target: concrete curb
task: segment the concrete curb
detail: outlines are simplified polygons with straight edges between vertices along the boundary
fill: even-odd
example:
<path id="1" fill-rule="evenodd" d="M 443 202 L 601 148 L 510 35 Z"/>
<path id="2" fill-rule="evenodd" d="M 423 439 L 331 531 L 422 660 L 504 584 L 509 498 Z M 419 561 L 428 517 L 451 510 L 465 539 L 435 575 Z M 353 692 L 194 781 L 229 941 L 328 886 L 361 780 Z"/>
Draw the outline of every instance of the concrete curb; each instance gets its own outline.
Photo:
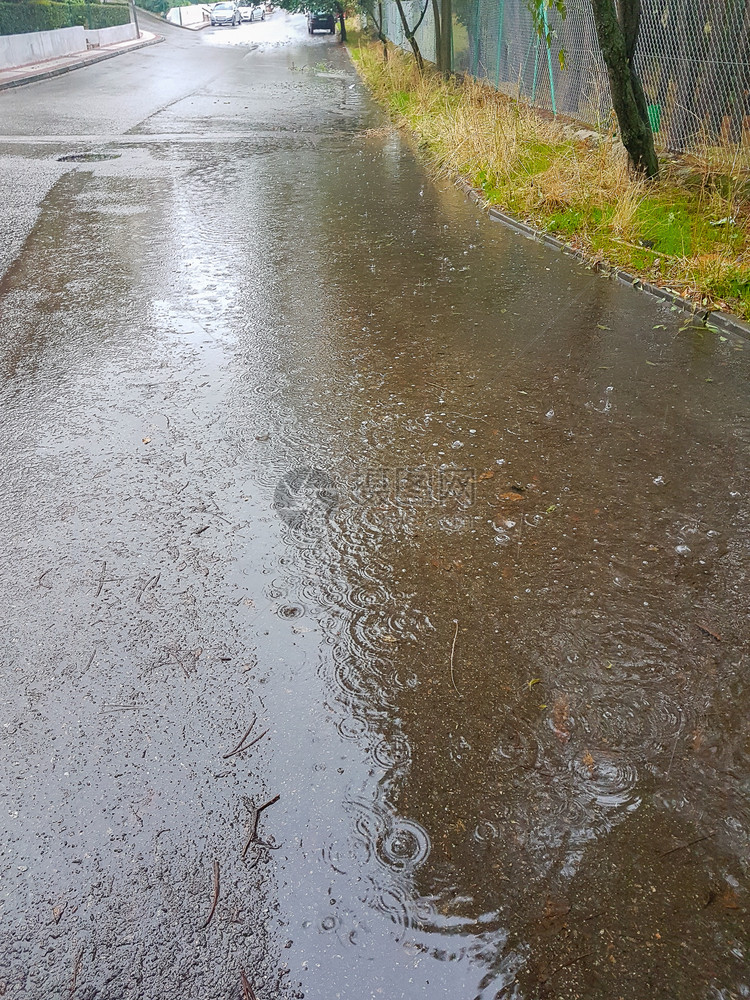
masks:
<path id="1" fill-rule="evenodd" d="M 206 21 L 198 23 L 194 26 L 185 25 L 163 19 L 163 23 L 168 25 L 171 27 L 193 32 L 201 30 L 210 26 L 210 21 Z M 139 7 L 139 14 L 143 12 L 143 9 Z"/>
<path id="2" fill-rule="evenodd" d="M 42 70 L 14 80 L 0 82 L 0 91 L 23 86 L 28 84 L 53 78 L 75 70 L 149 46 L 165 41 L 163 36 L 156 37 L 139 41 L 115 51 L 103 51 L 94 56 L 48 70 Z"/>
<path id="3" fill-rule="evenodd" d="M 689 314 L 710 328 L 750 340 L 750 326 L 737 316 L 717 310 L 702 309 L 672 290 L 657 286 L 623 270 L 602 265 L 595 265 L 598 272 L 662 300 Z M 584 253 L 552 236 L 527 224 L 496 208 L 490 207 L 487 210 L 490 218 L 527 237 L 573 257 L 585 263 L 591 263 Z M 475 189 L 463 178 L 458 177 L 456 183 L 472 201 L 484 208 L 484 200 L 481 193 Z"/>

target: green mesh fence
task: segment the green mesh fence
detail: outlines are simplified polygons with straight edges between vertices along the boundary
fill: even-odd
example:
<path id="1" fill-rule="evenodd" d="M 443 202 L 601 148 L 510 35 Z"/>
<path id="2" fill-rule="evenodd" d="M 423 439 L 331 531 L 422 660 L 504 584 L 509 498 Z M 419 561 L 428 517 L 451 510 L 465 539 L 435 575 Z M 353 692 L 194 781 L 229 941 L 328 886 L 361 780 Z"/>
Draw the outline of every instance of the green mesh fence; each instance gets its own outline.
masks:
<path id="1" fill-rule="evenodd" d="M 645 0 L 636 61 L 645 86 L 651 122 L 660 147 L 687 151 L 700 143 L 731 143 L 750 146 L 750 0 Z M 507 94 L 598 128 L 613 121 L 606 70 L 597 43 L 590 0 L 568 0 L 565 20 L 553 11 L 547 13 L 552 37 L 551 50 L 536 36 L 525 0 L 453 0 L 453 69 L 484 79 Z M 384 0 L 386 34 L 396 44 L 408 48 L 395 2 Z M 435 61 L 434 25 L 431 4 L 416 35 L 425 58 Z M 410 24 L 417 23 L 425 0 L 405 0 Z M 560 66 L 559 51 L 565 52 L 565 69 Z"/>

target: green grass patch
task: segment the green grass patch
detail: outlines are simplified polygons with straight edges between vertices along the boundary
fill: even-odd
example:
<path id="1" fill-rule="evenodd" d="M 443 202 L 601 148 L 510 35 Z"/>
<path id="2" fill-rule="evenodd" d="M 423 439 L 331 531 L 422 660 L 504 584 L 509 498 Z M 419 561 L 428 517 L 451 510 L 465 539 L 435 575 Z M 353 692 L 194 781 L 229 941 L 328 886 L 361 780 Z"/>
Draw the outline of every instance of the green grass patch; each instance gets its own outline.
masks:
<path id="1" fill-rule="evenodd" d="M 391 111 L 397 114 L 408 116 L 410 106 L 412 102 L 412 95 L 407 91 L 398 91 L 390 95 L 389 102 Z"/>
<path id="2" fill-rule="evenodd" d="M 552 144 L 540 142 L 532 142 L 523 145 L 519 155 L 519 163 L 520 171 L 533 175 L 541 173 L 549 169 L 557 158 L 566 154 L 571 149 L 571 143 L 564 143 Z"/>

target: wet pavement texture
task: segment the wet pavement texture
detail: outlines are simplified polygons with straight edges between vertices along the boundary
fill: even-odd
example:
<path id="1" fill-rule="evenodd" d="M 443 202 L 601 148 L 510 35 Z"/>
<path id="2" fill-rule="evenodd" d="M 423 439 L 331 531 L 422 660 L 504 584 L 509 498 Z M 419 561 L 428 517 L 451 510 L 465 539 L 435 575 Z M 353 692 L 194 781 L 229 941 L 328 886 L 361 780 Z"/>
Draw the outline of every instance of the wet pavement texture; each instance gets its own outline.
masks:
<path id="1" fill-rule="evenodd" d="M 435 184 L 362 89 L 344 51 L 330 37 L 308 38 L 303 17 L 277 14 L 267 22 L 194 34 L 163 26 L 167 43 L 0 96 L 2 513 L 6 542 L 2 568 L 0 995 L 9 998 L 170 998 L 518 1000 L 546 997 L 720 1000 L 748 996 L 749 747 L 748 728 L 748 344 L 688 323 L 683 315 L 491 223 L 447 183 Z"/>

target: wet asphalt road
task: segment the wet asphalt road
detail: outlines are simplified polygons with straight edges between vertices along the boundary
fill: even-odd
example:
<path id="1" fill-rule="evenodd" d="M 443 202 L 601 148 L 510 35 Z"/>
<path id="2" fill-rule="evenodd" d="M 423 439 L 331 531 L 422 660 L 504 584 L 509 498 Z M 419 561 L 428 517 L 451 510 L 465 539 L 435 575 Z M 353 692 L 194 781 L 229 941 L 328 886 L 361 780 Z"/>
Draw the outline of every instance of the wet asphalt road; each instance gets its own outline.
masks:
<path id="1" fill-rule="evenodd" d="M 447 184 L 434 185 L 362 90 L 345 55 L 330 37 L 307 38 L 303 18 L 276 14 L 269 22 L 193 34 L 164 26 L 167 42 L 44 83 L 0 94 L 2 515 L 6 537 L 2 573 L 0 995 L 14 998 L 239 998 L 279 1000 L 600 998 L 722 1000 L 748 995 L 749 752 L 748 733 L 748 344 L 685 324 L 684 317 L 490 223 Z"/>

